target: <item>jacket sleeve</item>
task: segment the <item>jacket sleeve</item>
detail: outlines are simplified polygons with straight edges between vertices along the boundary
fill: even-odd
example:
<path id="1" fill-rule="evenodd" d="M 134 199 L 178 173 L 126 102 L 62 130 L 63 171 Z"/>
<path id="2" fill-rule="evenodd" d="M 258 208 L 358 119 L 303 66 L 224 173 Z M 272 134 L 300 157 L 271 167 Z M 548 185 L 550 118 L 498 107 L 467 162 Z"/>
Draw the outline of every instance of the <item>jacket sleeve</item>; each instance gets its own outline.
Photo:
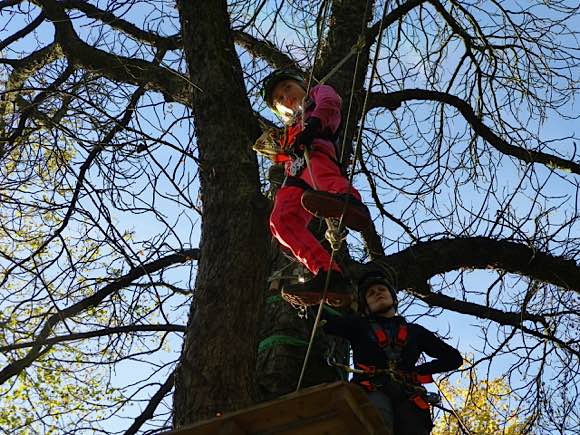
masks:
<path id="1" fill-rule="evenodd" d="M 315 104 L 315 107 L 309 116 L 319 118 L 322 124 L 321 129 L 323 130 L 328 129 L 331 133 L 335 133 L 339 127 L 341 122 L 341 111 L 342 99 L 332 87 L 327 85 L 317 85 L 310 91 L 310 96 Z"/>
<path id="2" fill-rule="evenodd" d="M 463 363 L 463 359 L 459 351 L 446 343 L 436 335 L 430 331 L 419 325 L 417 325 L 418 340 L 420 345 L 420 349 L 426 354 L 434 359 L 428 362 L 419 365 L 414 368 L 418 374 L 431 374 L 445 372 L 454 370 L 460 367 Z"/>
<path id="3" fill-rule="evenodd" d="M 323 322 L 322 327 L 325 333 L 344 338 L 350 341 L 354 340 L 357 335 L 360 328 L 359 322 L 356 316 L 346 314 L 334 313 L 325 310 L 322 314 L 322 318 Z"/>

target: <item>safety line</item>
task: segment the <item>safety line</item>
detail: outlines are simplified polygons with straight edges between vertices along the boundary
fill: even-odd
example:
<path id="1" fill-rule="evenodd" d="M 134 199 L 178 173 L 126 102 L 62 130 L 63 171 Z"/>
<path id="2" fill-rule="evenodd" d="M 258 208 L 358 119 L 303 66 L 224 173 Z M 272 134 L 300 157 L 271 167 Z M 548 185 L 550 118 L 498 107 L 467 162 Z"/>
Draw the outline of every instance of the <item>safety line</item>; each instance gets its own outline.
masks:
<path id="1" fill-rule="evenodd" d="M 324 288 L 310 336 L 309 344 L 305 355 L 297 386 L 296 391 L 300 390 L 308 361 L 310 356 L 316 332 L 328 290 L 334 257 L 336 251 L 333 245 L 330 257 L 329 265 L 326 276 Z M 385 1 L 385 3 L 379 30 L 379 37 L 372 70 L 371 74 L 371 78 L 365 99 L 365 104 L 371 87 L 374 69 L 380 50 L 380 45 L 382 38 L 383 22 L 389 0 Z M 354 168 L 356 164 L 357 154 L 355 153 L 353 164 L 353 170 L 350 177 L 347 197 L 340 218 L 337 233 L 339 235 L 341 230 L 345 213 L 348 206 L 354 172 Z M 310 160 L 308 150 L 304 150 L 304 154 L 306 163 L 314 185 L 315 181 L 310 166 Z M 365 27 L 366 17 L 368 9 L 371 0 L 367 0 L 365 11 L 363 18 L 363 30 Z M 351 107 L 349 106 L 347 117 L 349 120 Z M 310 76 L 311 78 L 314 70 L 314 65 L 313 65 Z M 320 37 L 317 46 L 317 52 L 320 45 Z M 355 78 L 356 74 L 353 74 L 353 88 Z M 313 64 L 317 61 L 315 57 Z M 326 3 L 322 6 L 327 7 Z M 364 115 L 362 120 L 364 124 Z M 358 148 L 358 139 L 357 141 L 357 150 Z M 356 56 L 358 61 L 359 55 Z M 352 98 L 352 90 L 351 92 L 351 100 Z M 328 225 L 329 220 L 326 219 Z M 310 79 L 308 85 L 310 86 Z"/>

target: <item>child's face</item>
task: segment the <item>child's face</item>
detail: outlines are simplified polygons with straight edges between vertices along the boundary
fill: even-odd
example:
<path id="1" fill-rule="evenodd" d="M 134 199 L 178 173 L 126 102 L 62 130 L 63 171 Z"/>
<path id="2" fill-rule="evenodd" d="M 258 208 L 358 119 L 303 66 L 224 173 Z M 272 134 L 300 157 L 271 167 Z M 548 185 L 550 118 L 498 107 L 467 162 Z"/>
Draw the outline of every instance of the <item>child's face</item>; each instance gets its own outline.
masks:
<path id="1" fill-rule="evenodd" d="M 380 313 L 385 312 L 392 308 L 394 302 L 391 294 L 389 290 L 385 285 L 379 284 L 372 284 L 367 290 L 365 296 L 368 308 L 371 313 Z"/>
<path id="2" fill-rule="evenodd" d="M 290 116 L 302 108 L 303 101 L 306 96 L 306 93 L 302 86 L 296 80 L 288 79 L 280 82 L 275 86 L 272 92 L 272 103 L 278 112 L 284 116 Z"/>

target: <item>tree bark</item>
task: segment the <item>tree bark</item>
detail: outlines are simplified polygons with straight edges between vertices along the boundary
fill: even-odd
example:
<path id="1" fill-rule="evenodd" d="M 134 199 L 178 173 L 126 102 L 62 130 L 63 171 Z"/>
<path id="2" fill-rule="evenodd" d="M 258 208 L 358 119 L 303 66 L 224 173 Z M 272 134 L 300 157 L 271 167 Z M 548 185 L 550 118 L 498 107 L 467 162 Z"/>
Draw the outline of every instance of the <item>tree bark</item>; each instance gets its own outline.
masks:
<path id="1" fill-rule="evenodd" d="M 232 38 L 226 1 L 198 2 L 179 1 L 178 5 L 182 29 L 182 38 L 191 80 L 196 87 L 193 96 L 194 119 L 200 162 L 200 180 L 203 209 L 199 267 L 193 302 L 179 366 L 177 370 L 174 400 L 174 426 L 179 427 L 224 412 L 244 407 L 252 403 L 255 389 L 254 374 L 256 359 L 258 326 L 262 311 L 262 297 L 268 265 L 269 239 L 266 221 L 267 203 L 259 191 L 257 160 L 250 147 L 260 131 L 246 96 L 241 69 Z"/>

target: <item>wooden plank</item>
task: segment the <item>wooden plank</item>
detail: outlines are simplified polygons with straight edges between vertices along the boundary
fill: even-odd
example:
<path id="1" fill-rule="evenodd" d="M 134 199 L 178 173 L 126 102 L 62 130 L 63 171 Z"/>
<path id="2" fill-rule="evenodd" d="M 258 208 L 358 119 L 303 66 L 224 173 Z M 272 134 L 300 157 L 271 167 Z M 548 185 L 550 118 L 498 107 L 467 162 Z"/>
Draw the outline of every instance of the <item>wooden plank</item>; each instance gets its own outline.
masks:
<path id="1" fill-rule="evenodd" d="M 311 419 L 323 414 L 335 412 L 332 397 L 344 384 L 342 383 L 335 383 L 329 385 L 313 387 L 289 394 L 280 398 L 258 407 L 250 409 L 238 418 L 239 423 L 243 422 L 243 427 L 251 433 L 255 432 L 258 433 L 267 432 L 277 427 L 282 428 L 286 427 L 297 421 L 302 421 Z"/>
<path id="2" fill-rule="evenodd" d="M 165 435 L 327 435 L 365 435 L 369 434 L 386 435 L 379 413 L 369 402 L 366 394 L 359 386 L 343 382 L 336 382 L 312 387 L 283 396 L 275 400 L 257 405 L 171 432 L 166 432 Z"/>
<path id="3" fill-rule="evenodd" d="M 238 425 L 235 420 L 231 419 L 233 420 L 228 420 L 224 422 L 222 426 L 219 430 L 216 435 L 250 435 Z"/>
<path id="4" fill-rule="evenodd" d="M 353 395 L 348 388 L 343 388 L 335 398 L 334 405 L 337 410 L 339 418 L 343 420 L 349 428 L 352 433 L 363 435 L 373 435 L 375 432 L 371 424 L 367 419 Z"/>
<path id="5" fill-rule="evenodd" d="M 338 428 L 343 425 L 337 418 L 335 411 L 328 413 L 319 415 L 315 417 L 297 420 L 283 426 L 275 426 L 265 431 L 257 432 L 253 432 L 252 435 L 319 435 L 327 433 L 333 435 L 353 435 L 351 434 L 343 434 Z"/>

